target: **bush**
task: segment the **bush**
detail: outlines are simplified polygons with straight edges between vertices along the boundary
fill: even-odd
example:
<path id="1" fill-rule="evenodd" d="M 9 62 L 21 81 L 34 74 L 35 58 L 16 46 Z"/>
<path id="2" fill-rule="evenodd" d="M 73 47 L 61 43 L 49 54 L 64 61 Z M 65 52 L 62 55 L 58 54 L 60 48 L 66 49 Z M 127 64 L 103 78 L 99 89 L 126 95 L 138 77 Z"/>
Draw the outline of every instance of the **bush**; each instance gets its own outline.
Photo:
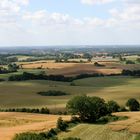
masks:
<path id="1" fill-rule="evenodd" d="M 118 116 L 110 115 L 108 116 L 104 116 L 100 118 L 95 122 L 99 123 L 104 124 L 111 122 L 117 121 L 120 120 L 124 120 L 128 118 L 124 116 Z"/>
<path id="2" fill-rule="evenodd" d="M 21 134 L 17 134 L 14 138 L 13 140 L 45 140 L 45 138 L 40 135 L 39 135 L 35 133 L 23 133 Z"/>
<path id="3" fill-rule="evenodd" d="M 80 121 L 79 117 L 73 116 L 72 117 L 70 122 L 73 123 L 79 123 Z"/>
<path id="4" fill-rule="evenodd" d="M 97 61 L 96 63 L 95 61 L 94 66 L 99 67 L 105 67 L 105 65 L 101 64 L 100 65 Z"/>
<path id="5" fill-rule="evenodd" d="M 136 99 L 132 98 L 128 100 L 126 104 L 127 107 L 129 107 L 129 110 L 132 111 L 138 111 L 140 107 L 140 105 L 138 101 Z"/>
<path id="6" fill-rule="evenodd" d="M 128 60 L 127 59 L 126 64 L 135 64 L 135 62 L 130 60 Z"/>
<path id="7" fill-rule="evenodd" d="M 40 113 L 43 114 L 49 114 L 50 112 L 48 108 L 41 108 Z"/>
<path id="8" fill-rule="evenodd" d="M 60 96 L 69 95 L 66 93 L 61 91 L 49 90 L 50 91 L 42 92 L 38 92 L 39 95 L 46 96 Z"/>
<path id="9" fill-rule="evenodd" d="M 69 100 L 67 104 L 67 108 L 72 114 L 76 114 L 79 115 L 80 119 L 83 121 L 93 122 L 100 118 L 100 117 L 104 116 L 108 114 L 108 111 L 107 106 L 104 100 L 98 97 L 89 97 L 85 95 L 83 96 L 78 96 L 74 97 L 70 100 Z"/>
<path id="10" fill-rule="evenodd" d="M 62 120 L 61 116 L 59 119 L 58 117 L 57 124 L 57 128 L 61 130 L 62 131 L 66 131 L 66 130 L 68 126 L 67 122 Z"/>
<path id="11" fill-rule="evenodd" d="M 117 102 L 116 102 L 112 100 L 113 101 L 110 101 L 106 104 L 108 104 L 108 108 L 110 113 L 117 112 L 118 112 L 120 107 Z"/>

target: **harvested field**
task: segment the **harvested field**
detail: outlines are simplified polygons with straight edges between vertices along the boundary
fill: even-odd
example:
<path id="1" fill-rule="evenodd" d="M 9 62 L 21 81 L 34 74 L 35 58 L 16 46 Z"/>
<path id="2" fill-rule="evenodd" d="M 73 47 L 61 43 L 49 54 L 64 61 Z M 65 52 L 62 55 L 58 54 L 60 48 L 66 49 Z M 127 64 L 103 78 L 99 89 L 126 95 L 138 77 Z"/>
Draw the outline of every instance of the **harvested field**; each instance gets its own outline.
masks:
<path id="1" fill-rule="evenodd" d="M 129 119 L 125 120 L 114 122 L 110 124 L 109 125 L 110 128 L 115 131 L 127 130 L 131 133 L 140 133 L 140 112 L 119 112 L 121 113 L 116 113 L 113 115 L 122 116 L 127 116 L 128 118 Z"/>
<path id="2" fill-rule="evenodd" d="M 37 62 L 32 62 L 18 63 L 21 64 L 23 69 L 34 69 L 38 68 L 47 69 L 47 74 L 59 75 L 57 74 L 59 74 L 67 76 L 74 76 L 80 74 L 87 73 L 91 74 L 94 73 L 111 74 L 119 74 L 121 73 L 123 69 L 135 70 L 140 69 L 140 65 L 139 64 L 129 65 L 122 64 L 114 62 L 101 62 L 100 64 L 106 65 L 103 67 L 98 67 L 94 66 L 94 63 L 56 63 L 53 61 L 35 61 Z"/>
<path id="3" fill-rule="evenodd" d="M 27 63 L 29 62 L 21 63 L 20 63 L 22 66 L 22 68 L 27 69 L 35 69 L 42 66 L 42 68 L 47 69 L 47 68 L 50 69 L 58 69 L 65 68 L 73 66 L 74 66 L 78 63 L 57 63 L 50 61 L 38 61 L 34 62 L 31 62 Z"/>
<path id="4" fill-rule="evenodd" d="M 35 132 L 46 131 L 52 128 L 56 127 L 56 123 L 59 116 L 60 117 L 59 115 L 45 115 L 39 114 L 21 113 L 15 113 L 4 112 L 0 113 L 0 140 L 12 140 L 15 134 L 25 132 Z M 60 116 L 64 119 L 62 120 L 69 120 L 70 118 L 70 116 Z"/>

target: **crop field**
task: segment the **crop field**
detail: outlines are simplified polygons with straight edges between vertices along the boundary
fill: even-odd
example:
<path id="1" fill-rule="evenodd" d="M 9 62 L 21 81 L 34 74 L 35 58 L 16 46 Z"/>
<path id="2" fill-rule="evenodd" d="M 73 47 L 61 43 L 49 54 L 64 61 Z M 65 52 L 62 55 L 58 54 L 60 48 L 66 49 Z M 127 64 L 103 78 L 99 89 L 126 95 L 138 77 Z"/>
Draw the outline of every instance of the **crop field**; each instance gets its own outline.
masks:
<path id="1" fill-rule="evenodd" d="M 28 63 L 24 62 L 26 63 L 19 63 L 21 64 L 23 69 L 35 69 L 41 67 L 42 69 L 46 69 L 48 75 L 49 74 L 57 75 L 59 74 L 67 76 L 73 76 L 84 73 L 97 73 L 110 74 L 114 73 L 116 74 L 121 73 L 122 69 L 122 68 L 117 67 L 113 65 L 111 65 L 111 64 L 104 67 L 96 67 L 95 68 L 94 63 L 55 63 L 52 61 L 35 61 L 37 62 Z"/>
<path id="2" fill-rule="evenodd" d="M 81 140 L 139 140 L 139 135 L 137 135 L 140 131 L 140 112 L 123 112 L 119 113 L 115 113 L 115 115 L 120 116 L 127 116 L 128 118 L 129 119 L 113 122 L 105 125 L 87 124 L 81 124 L 69 130 L 68 132 L 62 133 L 59 136 L 60 140 L 67 137 L 72 137 L 70 136 L 81 138 Z"/>
<path id="3" fill-rule="evenodd" d="M 67 82 L 60 82 L 40 80 L 27 81 L 15 82 L 10 82 L 6 81 L 4 82 L 0 82 L 0 104 L 1 108 L 23 107 L 42 107 L 46 106 L 50 108 L 57 109 L 66 107 L 65 106 L 67 101 L 73 96 L 86 94 L 90 96 L 98 96 L 103 98 L 107 101 L 109 100 L 113 100 L 117 101 L 120 105 L 124 105 L 127 100 L 132 97 L 136 98 L 136 99 L 140 100 L 140 79 L 138 78 L 127 77 L 123 77 L 119 76 L 121 77 L 100 77 L 88 78 L 74 81 L 75 86 L 71 86 L 71 83 Z M 63 91 L 67 93 L 69 94 L 67 95 L 54 97 L 56 96 L 45 96 L 45 97 L 38 94 L 36 93 L 43 91 L 47 91 L 49 90 L 54 90 Z"/>
<path id="4" fill-rule="evenodd" d="M 26 113 L 13 113 L 3 112 L 1 113 L 0 114 L 0 139 L 3 140 L 10 140 L 16 135 L 14 134 L 25 132 L 38 132 L 47 131 L 52 128 L 54 128 L 56 127 L 56 123 L 58 118 L 61 117 L 64 119 L 62 120 L 69 120 L 70 118 L 70 116 L 51 115 L 34 114 Z"/>
<path id="5" fill-rule="evenodd" d="M 16 63 L 22 65 L 22 69 L 26 70 L 29 69 L 33 69 L 42 68 L 42 70 L 46 71 L 47 75 L 48 74 L 58 75 L 59 74 L 67 76 L 73 76 L 85 73 L 89 73 L 90 74 L 94 73 L 111 74 L 119 74 L 121 73 L 123 69 L 136 70 L 140 69 L 140 64 L 135 64 L 133 65 L 129 64 L 127 65 L 122 63 L 116 62 L 101 62 L 99 63 L 105 65 L 102 67 L 94 66 L 94 62 L 80 63 L 71 63 L 73 62 L 65 63 L 55 63 L 55 62 L 51 60 L 52 61 L 47 61 L 43 60 L 45 61 L 26 62 L 20 62 Z"/>
<path id="6" fill-rule="evenodd" d="M 127 58 L 125 59 L 135 61 L 140 57 L 138 55 L 133 55 L 129 56 L 125 56 L 124 58 Z"/>
<path id="7" fill-rule="evenodd" d="M 140 133 L 140 112 L 122 112 L 118 113 L 113 113 L 117 116 L 127 116 L 128 118 L 128 119 L 121 121 L 114 122 L 110 124 L 109 125 L 109 126 L 112 130 L 117 131 L 127 130 L 128 132 L 137 134 Z"/>

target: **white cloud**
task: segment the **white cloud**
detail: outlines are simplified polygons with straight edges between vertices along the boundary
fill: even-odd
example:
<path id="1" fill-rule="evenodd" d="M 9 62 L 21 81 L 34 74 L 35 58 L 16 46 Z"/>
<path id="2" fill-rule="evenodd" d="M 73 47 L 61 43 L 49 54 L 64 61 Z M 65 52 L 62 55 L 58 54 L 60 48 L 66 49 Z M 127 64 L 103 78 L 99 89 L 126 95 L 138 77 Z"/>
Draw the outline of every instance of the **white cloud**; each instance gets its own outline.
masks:
<path id="1" fill-rule="evenodd" d="M 109 3 L 115 0 L 82 0 L 80 1 L 84 4 L 92 5 L 97 4 L 102 4 Z"/>
<path id="2" fill-rule="evenodd" d="M 51 26 L 60 25 L 65 25 L 69 26 L 70 25 L 83 24 L 82 20 L 74 18 L 67 14 L 55 13 L 50 13 L 45 10 L 40 10 L 42 11 L 38 11 L 31 13 L 33 12 L 26 12 L 23 16 L 23 18 L 22 16 L 23 20 L 27 21 L 31 21 L 33 25 L 34 24 L 42 25 L 46 26 L 51 25 Z"/>
<path id="3" fill-rule="evenodd" d="M 0 24 L 10 24 L 17 21 L 19 17 L 21 14 L 21 10 L 22 6 L 25 6 L 29 4 L 29 0 L 0 0 Z"/>
<path id="4" fill-rule="evenodd" d="M 32 12 L 21 9 L 29 4 L 29 0 L 0 0 L 0 42 L 6 42 L 7 44 L 24 45 L 40 45 L 51 44 L 55 45 L 62 44 L 92 44 L 98 42 L 102 44 L 107 43 L 127 42 L 135 40 L 135 41 L 140 43 L 138 36 L 140 35 L 140 6 L 138 1 L 134 0 L 123 0 L 123 7 L 119 9 L 120 8 L 114 8 L 109 11 L 110 17 L 104 19 L 97 17 L 86 17 L 76 18 L 68 14 L 61 13 L 57 12 L 53 12 L 51 13 L 45 9 L 40 10 Z M 88 4 L 101 4 L 110 2 L 113 0 L 82 0 L 83 3 Z"/>

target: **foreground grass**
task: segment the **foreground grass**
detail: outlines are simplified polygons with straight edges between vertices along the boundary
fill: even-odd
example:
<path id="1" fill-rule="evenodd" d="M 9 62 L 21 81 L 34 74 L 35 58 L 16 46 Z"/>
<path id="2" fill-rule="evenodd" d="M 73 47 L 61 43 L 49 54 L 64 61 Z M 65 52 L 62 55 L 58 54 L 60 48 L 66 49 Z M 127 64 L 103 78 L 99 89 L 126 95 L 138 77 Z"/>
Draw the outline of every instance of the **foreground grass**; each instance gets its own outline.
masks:
<path id="1" fill-rule="evenodd" d="M 62 140 L 63 138 L 72 137 L 70 136 L 74 137 L 81 138 L 81 140 L 135 140 L 135 136 L 125 131 L 123 132 L 115 132 L 110 129 L 109 129 L 107 125 L 102 125 L 86 124 L 81 124 L 71 129 L 67 132 L 62 133 L 59 135 L 59 139 Z"/>
<path id="2" fill-rule="evenodd" d="M 44 81 L 36 80 L 32 81 L 10 82 L 6 81 L 4 82 L 0 82 L 0 104 L 1 108 L 25 107 L 31 107 L 35 108 L 36 107 L 38 108 L 46 106 L 50 108 L 57 109 L 64 108 L 66 104 L 67 101 L 73 96 L 77 95 L 86 94 L 92 96 L 98 96 L 105 99 L 106 100 L 113 100 L 117 101 L 120 105 L 124 105 L 126 101 L 130 98 L 135 98 L 140 99 L 140 92 L 139 94 L 140 88 L 140 79 L 138 78 L 126 77 L 95 77 L 93 78 L 88 78 L 74 81 L 75 85 L 76 86 L 71 86 L 70 83 L 66 82 Z M 44 97 L 36 93 L 40 92 L 49 91 L 49 90 L 53 90 L 62 91 L 68 93 L 68 95 L 64 96 L 56 96 L 58 97 L 51 96 L 47 97 L 49 96 Z M 36 72 L 38 71 L 33 71 Z"/>

